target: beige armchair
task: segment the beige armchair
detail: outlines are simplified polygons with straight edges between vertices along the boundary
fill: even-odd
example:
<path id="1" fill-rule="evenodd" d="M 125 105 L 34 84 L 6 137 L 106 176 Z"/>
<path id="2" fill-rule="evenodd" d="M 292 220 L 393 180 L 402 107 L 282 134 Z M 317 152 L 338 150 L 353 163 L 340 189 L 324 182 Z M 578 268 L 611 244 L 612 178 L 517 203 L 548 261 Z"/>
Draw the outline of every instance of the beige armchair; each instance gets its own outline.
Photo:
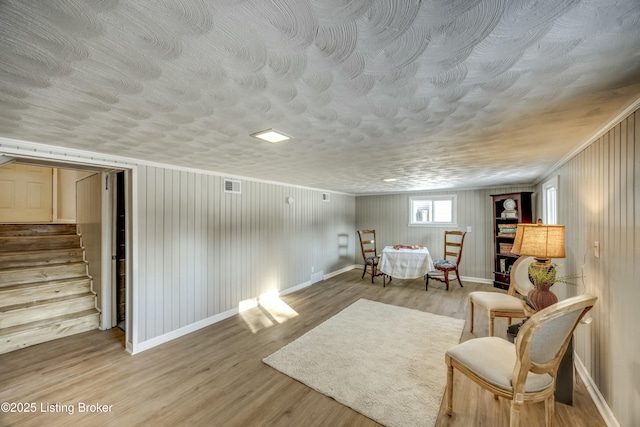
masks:
<path id="1" fill-rule="evenodd" d="M 561 301 L 534 314 L 523 325 L 516 338 L 515 344 L 498 337 L 486 337 L 471 339 L 455 346 L 448 350 L 445 357 L 447 370 L 446 413 L 452 416 L 453 383 L 454 369 L 497 396 L 511 400 L 510 426 L 515 427 L 520 425 L 520 410 L 523 403 L 545 402 L 545 421 L 547 427 L 553 425 L 555 380 L 559 364 L 566 350 L 574 330 L 580 320 L 593 306 L 597 298 L 589 295 L 582 295 Z"/>
<path id="2" fill-rule="evenodd" d="M 526 318 L 528 316 L 524 309 L 522 297 L 515 295 L 527 296 L 528 292 L 534 287 L 528 277 L 528 266 L 534 261 L 533 257 L 524 256 L 515 261 L 511 269 L 511 274 L 510 285 L 507 294 L 499 292 L 478 291 L 469 293 L 470 311 L 470 332 L 474 332 L 474 324 L 475 308 L 477 307 L 488 313 L 489 321 L 489 335 L 494 337 L 494 321 L 496 317 L 507 317 L 510 325 L 512 318 Z"/>

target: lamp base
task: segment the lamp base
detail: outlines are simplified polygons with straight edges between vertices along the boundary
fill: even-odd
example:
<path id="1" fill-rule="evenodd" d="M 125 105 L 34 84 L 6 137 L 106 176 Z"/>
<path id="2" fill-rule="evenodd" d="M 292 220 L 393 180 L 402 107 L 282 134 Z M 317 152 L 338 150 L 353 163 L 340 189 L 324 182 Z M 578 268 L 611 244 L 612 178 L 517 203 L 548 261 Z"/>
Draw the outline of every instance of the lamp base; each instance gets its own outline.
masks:
<path id="1" fill-rule="evenodd" d="M 556 277 L 556 270 L 555 265 L 551 264 L 550 259 L 535 258 L 536 262 L 530 264 L 528 271 L 529 279 L 535 286 L 533 290 L 529 291 L 528 298 L 533 306 L 538 311 L 558 302 L 557 296 L 549 288 L 555 283 Z"/>
<path id="2" fill-rule="evenodd" d="M 558 302 L 557 296 L 549 289 L 551 285 L 547 285 L 537 284 L 534 289 L 529 292 L 527 297 L 534 306 L 537 312 L 549 306 Z"/>

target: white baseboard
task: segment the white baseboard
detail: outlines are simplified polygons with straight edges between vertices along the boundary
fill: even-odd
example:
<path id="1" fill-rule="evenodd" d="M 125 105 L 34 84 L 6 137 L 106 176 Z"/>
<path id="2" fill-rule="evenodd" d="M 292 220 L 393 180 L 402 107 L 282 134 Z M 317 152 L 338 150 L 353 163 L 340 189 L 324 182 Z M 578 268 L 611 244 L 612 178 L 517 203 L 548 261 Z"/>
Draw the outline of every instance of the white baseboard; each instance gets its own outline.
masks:
<path id="1" fill-rule="evenodd" d="M 331 278 L 338 275 L 356 268 L 360 268 L 364 266 L 360 265 L 352 265 L 341 269 L 324 275 L 324 280 Z"/>
<path id="2" fill-rule="evenodd" d="M 311 286 L 312 284 L 311 280 L 310 280 L 297 285 L 283 290 L 279 292 L 278 291 L 278 296 L 286 295 L 305 288 Z"/>
<path id="3" fill-rule="evenodd" d="M 133 355 L 178 338 L 228 318 L 239 313 L 239 307 L 235 308 L 211 317 L 207 318 L 170 332 L 139 343 L 131 349 L 130 353 Z"/>
<path id="4" fill-rule="evenodd" d="M 593 401 L 608 427 L 620 427 L 620 425 L 611 409 L 591 377 L 581 360 L 575 352 L 574 354 L 574 364 L 577 372 L 585 385 L 586 388 Z"/>
<path id="5" fill-rule="evenodd" d="M 467 281 L 476 283 L 487 284 L 493 285 L 493 280 L 491 279 L 480 278 L 465 276 L 461 276 L 462 281 Z"/>

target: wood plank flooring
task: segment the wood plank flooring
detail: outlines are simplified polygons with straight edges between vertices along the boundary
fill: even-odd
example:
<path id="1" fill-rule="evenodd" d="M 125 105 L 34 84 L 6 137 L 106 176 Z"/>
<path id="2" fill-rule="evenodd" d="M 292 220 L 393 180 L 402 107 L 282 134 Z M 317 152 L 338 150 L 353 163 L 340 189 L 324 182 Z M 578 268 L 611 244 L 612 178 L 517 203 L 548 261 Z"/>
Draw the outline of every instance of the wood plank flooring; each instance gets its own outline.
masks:
<path id="1" fill-rule="evenodd" d="M 394 280 L 383 289 L 380 276 L 375 285 L 360 277 L 361 271 L 353 270 L 281 298 L 293 310 L 276 312 L 257 307 L 196 332 L 133 356 L 123 349 L 124 335 L 121 330 L 93 331 L 27 348 L 0 356 L 0 402 L 13 402 L 17 405 L 34 404 L 32 412 L 12 413 L 0 412 L 0 426 L 78 425 L 89 426 L 153 425 L 158 426 L 194 425 L 219 426 L 378 426 L 375 422 L 263 364 L 260 360 L 362 298 L 468 320 L 462 340 L 470 339 L 468 316 L 468 293 L 475 290 L 493 290 L 492 286 L 465 282 L 463 289 L 454 281 L 448 293 L 440 283 L 431 283 L 427 293 L 421 280 Z M 437 426 L 508 426 L 509 402 L 497 399 L 459 374 L 455 379 L 454 414 L 451 418 L 440 411 Z M 556 404 L 555 426 L 606 426 L 579 379 L 574 394 L 574 406 Z M 544 426 L 544 404 L 527 405 L 521 414 L 528 427 Z M 486 316 L 477 313 L 475 336 L 484 336 L 489 332 Z M 506 319 L 496 319 L 496 333 L 506 330 Z M 102 409 L 107 412 L 87 412 Z"/>

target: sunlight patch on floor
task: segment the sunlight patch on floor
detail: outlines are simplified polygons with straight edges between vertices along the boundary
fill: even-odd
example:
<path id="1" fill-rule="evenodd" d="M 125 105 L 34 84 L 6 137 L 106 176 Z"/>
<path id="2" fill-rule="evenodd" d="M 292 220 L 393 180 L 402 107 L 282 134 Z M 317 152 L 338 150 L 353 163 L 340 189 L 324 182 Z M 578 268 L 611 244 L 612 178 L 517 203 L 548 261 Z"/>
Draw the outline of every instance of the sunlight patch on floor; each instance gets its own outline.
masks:
<path id="1" fill-rule="evenodd" d="M 279 324 L 283 323 L 292 318 L 298 316 L 298 313 L 280 299 L 277 292 L 271 292 L 262 295 L 256 299 L 242 301 L 239 306 L 239 312 L 240 316 L 254 334 L 263 329 Z"/>

